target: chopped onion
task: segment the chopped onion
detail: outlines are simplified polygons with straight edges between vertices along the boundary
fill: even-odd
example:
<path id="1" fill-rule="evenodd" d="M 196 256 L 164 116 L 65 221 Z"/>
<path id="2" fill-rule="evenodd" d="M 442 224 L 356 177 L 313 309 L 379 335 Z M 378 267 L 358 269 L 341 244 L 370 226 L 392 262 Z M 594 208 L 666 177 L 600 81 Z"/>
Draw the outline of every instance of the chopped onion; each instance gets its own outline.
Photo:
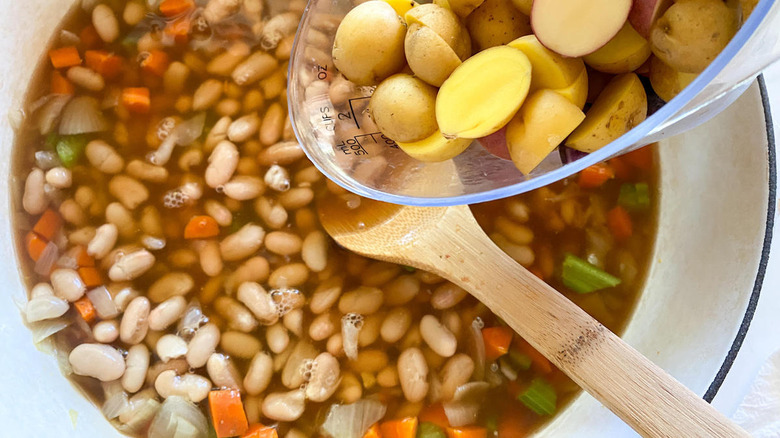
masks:
<path id="1" fill-rule="evenodd" d="M 485 371 L 486 359 L 484 340 L 481 331 L 484 325 L 480 317 L 476 317 L 470 326 L 469 329 L 471 344 L 471 356 L 475 363 L 474 380 L 483 380 Z"/>
<path id="2" fill-rule="evenodd" d="M 177 396 L 170 396 L 164 402 L 152 421 L 147 436 L 149 438 L 168 438 L 172 437 L 181 438 L 204 438 L 207 436 L 208 424 L 206 417 L 195 405 L 181 397 Z"/>
<path id="3" fill-rule="evenodd" d="M 347 357 L 351 360 L 356 360 L 358 353 L 358 341 L 359 333 L 363 325 L 363 316 L 356 313 L 348 313 L 342 317 L 342 333 L 343 349 Z"/>
<path id="4" fill-rule="evenodd" d="M 92 303 L 99 317 L 105 320 L 110 319 L 118 315 L 119 311 L 111 295 L 111 294 L 105 286 L 100 286 L 87 292 L 87 296 Z"/>
<path id="5" fill-rule="evenodd" d="M 100 110 L 97 100 L 91 97 L 85 96 L 79 96 L 71 100 L 62 111 L 62 116 L 59 127 L 59 134 L 64 135 L 74 135 L 104 131 L 109 127 Z"/>
<path id="6" fill-rule="evenodd" d="M 57 121 L 63 113 L 66 106 L 71 100 L 71 95 L 52 95 L 45 105 L 42 106 L 40 111 L 37 116 L 39 132 L 43 135 L 47 135 L 54 130 Z"/>
<path id="7" fill-rule="evenodd" d="M 46 104 L 54 97 L 57 96 L 54 94 L 48 94 L 37 99 L 32 103 L 31 103 L 27 109 L 31 114 L 35 113 Z"/>
<path id="8" fill-rule="evenodd" d="M 187 146 L 191 144 L 202 135 L 206 118 L 206 113 L 201 113 L 188 120 L 185 121 L 177 125 L 173 131 L 173 133 L 176 137 L 176 144 L 180 146 Z"/>
<path id="9" fill-rule="evenodd" d="M 151 251 L 155 251 L 160 250 L 165 248 L 166 244 L 166 239 L 153 236 L 149 235 L 143 235 L 141 239 L 142 245 L 147 249 Z"/>
<path id="10" fill-rule="evenodd" d="M 35 272 L 40 275 L 47 276 L 51 271 L 59 257 L 59 250 L 55 243 L 50 241 L 47 244 L 36 263 L 34 269 Z"/>
<path id="11" fill-rule="evenodd" d="M 177 334 L 186 340 L 190 339 L 193 336 L 200 326 L 206 319 L 203 314 L 199 303 L 197 299 L 193 299 L 188 305 L 181 319 L 177 328 Z"/>
<path id="12" fill-rule="evenodd" d="M 32 333 L 33 342 L 37 344 L 54 334 L 62 330 L 71 324 L 71 322 L 65 318 L 44 320 L 30 325 L 30 329 Z"/>
<path id="13" fill-rule="evenodd" d="M 58 267 L 72 269 L 78 269 L 78 263 L 76 259 L 69 255 L 65 254 L 58 259 L 56 263 L 57 268 Z"/>
<path id="14" fill-rule="evenodd" d="M 481 405 L 487 393 L 489 386 L 486 382 L 469 382 L 458 387 L 455 392 L 453 400 L 442 404 L 446 416 L 451 426 L 458 427 L 473 424 L 477 419 Z"/>
<path id="15" fill-rule="evenodd" d="M 102 412 L 106 418 L 110 420 L 116 418 L 125 411 L 130 408 L 128 401 L 128 394 L 121 390 L 106 400 L 101 409 Z"/>
<path id="16" fill-rule="evenodd" d="M 602 226 L 600 227 L 591 227 L 587 228 L 585 233 L 586 239 L 586 254 L 585 258 L 589 263 L 602 269 L 604 269 L 607 255 L 613 246 L 613 241 L 611 235 L 606 227 Z"/>
<path id="17" fill-rule="evenodd" d="M 371 426 L 384 417 L 386 410 L 386 406 L 382 403 L 376 400 L 370 399 L 361 399 L 354 403 L 345 405 L 341 405 L 335 404 L 331 406 L 322 425 L 321 429 L 323 434 L 335 438 L 362 438 Z"/>
<path id="18" fill-rule="evenodd" d="M 561 158 L 564 164 L 567 164 L 575 161 L 589 154 L 584 152 L 571 148 L 561 145 L 560 150 Z"/>
<path id="19" fill-rule="evenodd" d="M 60 37 L 59 37 L 61 45 L 66 46 L 75 46 L 81 43 L 80 37 L 74 33 L 70 31 L 64 29 L 60 31 Z"/>
<path id="20" fill-rule="evenodd" d="M 122 424 L 116 428 L 121 432 L 132 435 L 136 435 L 145 431 L 161 407 L 161 405 L 153 396 L 147 397 L 145 391 L 131 398 L 129 403 L 130 408 L 122 413 L 119 418 Z M 145 395 L 142 398 L 138 399 L 141 394 Z M 124 418 L 128 416 L 129 414 L 129 418 Z"/>
<path id="21" fill-rule="evenodd" d="M 53 296 L 42 296 L 31 299 L 26 305 L 25 310 L 26 322 L 31 323 L 45 320 L 58 318 L 64 314 L 69 310 L 70 306 L 68 302 L 57 297 Z"/>
<path id="22" fill-rule="evenodd" d="M 56 153 L 49 151 L 36 151 L 35 154 L 35 161 L 36 167 L 40 168 L 43 170 L 47 170 L 62 165 Z"/>

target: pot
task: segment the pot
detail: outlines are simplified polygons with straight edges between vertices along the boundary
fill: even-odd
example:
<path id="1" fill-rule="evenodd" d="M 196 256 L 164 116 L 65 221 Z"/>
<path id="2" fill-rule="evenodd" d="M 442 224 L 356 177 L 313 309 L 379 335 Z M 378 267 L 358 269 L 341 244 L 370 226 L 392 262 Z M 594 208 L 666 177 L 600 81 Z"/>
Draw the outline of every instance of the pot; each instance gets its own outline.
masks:
<path id="1" fill-rule="evenodd" d="M 653 251 L 650 271 L 641 298 L 623 336 L 628 342 L 697 393 L 710 400 L 722 382 L 738 350 L 756 305 L 768 253 L 775 194 L 774 145 L 768 141 L 768 109 L 762 99 L 762 88 L 755 82 L 731 107 L 706 124 L 690 132 L 664 141 L 661 148 L 659 228 Z M 26 292 L 17 262 L 19 253 L 10 216 L 19 207 L 22 181 L 11 174 L 11 159 L 0 161 L 0 209 L 4 217 L 0 224 L 0 282 L 4 287 L 0 302 L 0 385 L 6 394 L 0 412 L 4 425 L 3 435 L 77 437 L 120 436 L 93 405 L 60 374 L 55 357 L 34 348 L 30 331 L 24 326 L 16 304 L 25 301 Z M 0 21 L 0 53 L 5 61 L 0 66 L 0 154 L 11 157 L 14 134 L 12 124 L 18 119 L 30 77 L 47 50 L 52 31 L 75 0 L 30 0 L 22 2 L 6 2 Z M 586 393 L 581 395 L 538 433 L 539 437 L 568 436 L 620 436 L 630 434 L 630 429 Z"/>

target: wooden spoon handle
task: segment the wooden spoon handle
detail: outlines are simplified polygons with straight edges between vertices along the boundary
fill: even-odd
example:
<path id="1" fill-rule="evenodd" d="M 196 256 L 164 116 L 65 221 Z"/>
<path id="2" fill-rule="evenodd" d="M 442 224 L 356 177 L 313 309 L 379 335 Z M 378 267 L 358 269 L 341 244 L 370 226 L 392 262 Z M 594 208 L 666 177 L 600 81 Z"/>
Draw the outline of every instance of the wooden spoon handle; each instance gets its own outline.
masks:
<path id="1" fill-rule="evenodd" d="M 438 239 L 432 239 L 425 249 L 438 254 L 428 259 L 437 261 L 430 268 L 466 289 L 483 302 L 561 370 L 643 436 L 680 438 L 749 437 L 747 433 L 702 399 L 639 353 L 569 300 L 519 265 L 491 242 L 478 226 L 469 226 L 469 221 L 476 225 L 467 210 L 468 218 L 459 218 L 453 223 L 464 224 L 456 230 L 442 230 Z"/>

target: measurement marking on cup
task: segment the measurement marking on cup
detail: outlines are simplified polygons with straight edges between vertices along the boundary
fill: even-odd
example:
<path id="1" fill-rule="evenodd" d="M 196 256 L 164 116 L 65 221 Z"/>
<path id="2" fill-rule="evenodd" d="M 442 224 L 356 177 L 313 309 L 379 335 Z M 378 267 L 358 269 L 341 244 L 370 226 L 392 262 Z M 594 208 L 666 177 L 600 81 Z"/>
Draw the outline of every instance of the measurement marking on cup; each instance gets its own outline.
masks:
<path id="1" fill-rule="evenodd" d="M 371 142 L 377 144 L 383 144 L 386 146 L 393 148 L 398 148 L 397 144 L 392 140 L 387 137 L 380 132 L 373 132 L 364 134 L 356 135 L 337 144 L 336 146 L 343 154 L 347 155 L 352 154 L 356 156 L 369 155 L 369 152 L 365 149 L 364 144 Z"/>
<path id="2" fill-rule="evenodd" d="M 357 115 L 354 109 L 353 102 L 354 101 L 362 101 L 366 99 L 370 99 L 372 97 L 370 96 L 365 96 L 367 97 L 352 98 L 348 99 L 349 109 L 350 107 L 351 118 L 355 123 L 357 129 L 360 129 L 360 126 Z M 346 118 L 350 118 L 348 114 Z M 364 102 L 359 102 L 362 103 Z"/>

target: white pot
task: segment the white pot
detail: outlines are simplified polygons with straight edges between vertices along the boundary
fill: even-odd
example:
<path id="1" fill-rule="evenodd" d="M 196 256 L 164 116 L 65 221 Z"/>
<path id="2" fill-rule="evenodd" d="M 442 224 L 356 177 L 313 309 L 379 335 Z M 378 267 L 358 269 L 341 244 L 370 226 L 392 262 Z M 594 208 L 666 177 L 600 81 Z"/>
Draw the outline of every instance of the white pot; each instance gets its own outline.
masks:
<path id="1" fill-rule="evenodd" d="M 711 398 L 722 381 L 738 349 L 756 305 L 768 252 L 775 184 L 773 148 L 767 141 L 767 122 L 758 85 L 754 84 L 732 107 L 702 127 L 666 142 L 661 148 L 661 190 L 659 230 L 652 256 L 652 265 L 643 294 L 623 338 L 696 392 Z M 61 374 L 53 357 L 35 350 L 28 330 L 23 324 L 13 299 L 24 300 L 25 288 L 19 275 L 14 234 L 9 214 L 18 207 L 21 181 L 10 175 L 11 159 L 0 161 L 0 211 L 4 212 L 0 227 L 0 284 L 0 386 L 3 390 L 0 413 L 4 436 L 43 437 L 105 437 L 120 436 Z M 10 158 L 13 135 L 9 120 L 15 118 L 38 60 L 45 54 L 52 31 L 74 0 L 5 1 L 0 19 L 0 117 L 0 154 Z M 537 435 L 542 436 L 614 437 L 629 433 L 630 429 L 588 395 L 581 396 Z"/>

